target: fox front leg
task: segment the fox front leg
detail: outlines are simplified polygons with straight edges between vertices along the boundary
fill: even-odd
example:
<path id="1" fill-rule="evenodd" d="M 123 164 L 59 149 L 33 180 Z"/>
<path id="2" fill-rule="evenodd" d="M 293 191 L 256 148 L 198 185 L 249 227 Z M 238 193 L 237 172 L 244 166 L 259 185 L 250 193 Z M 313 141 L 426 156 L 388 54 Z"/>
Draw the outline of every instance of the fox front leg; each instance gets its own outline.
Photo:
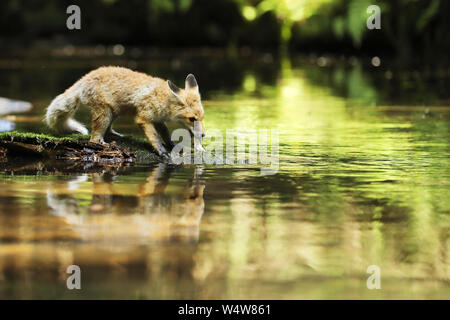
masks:
<path id="1" fill-rule="evenodd" d="M 170 133 L 166 125 L 162 122 L 154 122 L 154 125 L 157 131 L 163 140 L 166 146 L 169 150 L 172 150 L 174 146 L 170 136 Z"/>
<path id="2" fill-rule="evenodd" d="M 163 145 L 160 139 L 155 127 L 153 123 L 145 120 L 141 118 L 137 118 L 136 121 L 137 125 L 143 130 L 147 139 L 152 146 L 155 150 L 160 156 L 168 157 L 168 153 L 166 149 Z"/>

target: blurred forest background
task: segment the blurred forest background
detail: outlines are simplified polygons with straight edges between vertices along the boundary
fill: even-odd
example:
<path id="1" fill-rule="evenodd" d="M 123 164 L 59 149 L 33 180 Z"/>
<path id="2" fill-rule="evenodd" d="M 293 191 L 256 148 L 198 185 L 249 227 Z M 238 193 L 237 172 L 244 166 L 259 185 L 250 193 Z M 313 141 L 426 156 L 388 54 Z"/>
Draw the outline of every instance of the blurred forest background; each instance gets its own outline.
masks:
<path id="1" fill-rule="evenodd" d="M 331 88 L 335 94 L 370 105 L 388 104 L 448 105 L 450 101 L 449 77 L 450 21 L 446 16 L 450 9 L 450 1 L 437 0 L 79 0 L 1 0 L 0 5 L 0 96 L 32 102 L 37 117 L 56 93 L 64 90 L 83 74 L 102 65 L 119 65 L 153 74 L 182 83 L 187 73 L 194 73 L 202 82 L 203 99 L 218 98 L 221 93 L 236 94 L 240 92 L 254 96 L 265 96 L 266 88 L 282 87 L 281 80 L 305 76 L 311 84 Z M 81 10 L 81 30 L 68 30 L 66 23 L 71 14 L 66 9 L 75 3 Z M 381 8 L 381 29 L 368 30 L 367 21 L 371 14 L 367 12 L 368 7 L 375 4 Z"/>
<path id="2" fill-rule="evenodd" d="M 27 47 L 40 48 L 52 48 L 69 44 L 77 46 L 101 44 L 163 48 L 189 48 L 198 47 L 226 49 L 232 53 L 247 52 L 253 50 L 279 52 L 324 52 L 344 54 L 387 54 L 397 57 L 399 61 L 409 60 L 433 62 L 439 54 L 444 59 L 450 47 L 450 23 L 447 15 L 450 11 L 450 2 L 445 0 L 213 0 L 65 0 L 1 0 L 0 5 L 0 45 L 2 49 Z M 82 17 L 82 29 L 69 31 L 66 27 L 66 8 L 72 4 L 80 5 Z M 366 10 L 372 3 L 381 7 L 381 30 L 368 30 L 365 23 L 369 15 Z"/>

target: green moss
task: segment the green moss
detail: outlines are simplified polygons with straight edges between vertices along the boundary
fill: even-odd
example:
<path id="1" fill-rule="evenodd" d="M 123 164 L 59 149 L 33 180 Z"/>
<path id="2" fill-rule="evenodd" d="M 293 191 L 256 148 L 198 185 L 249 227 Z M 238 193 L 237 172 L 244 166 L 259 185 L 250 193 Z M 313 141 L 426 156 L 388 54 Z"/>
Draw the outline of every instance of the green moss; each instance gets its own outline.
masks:
<path id="1" fill-rule="evenodd" d="M 24 132 L 14 131 L 10 131 L 8 132 L 4 132 L 0 133 L 0 139 L 13 138 L 24 138 L 41 139 L 45 139 L 59 141 L 77 141 L 84 142 L 89 140 L 89 135 L 73 134 L 71 135 L 58 137 L 47 134 L 41 133 Z"/>
<path id="2" fill-rule="evenodd" d="M 114 137 L 113 141 L 114 141 L 121 147 L 126 148 L 134 153 L 137 158 L 137 162 L 155 162 L 160 160 L 159 156 L 157 156 L 153 148 L 147 141 L 145 138 L 136 138 L 129 136 L 123 137 Z M 105 141 L 108 141 L 107 137 Z M 82 135 L 78 135 L 82 137 Z"/>
<path id="3" fill-rule="evenodd" d="M 155 162 L 160 160 L 147 140 L 143 138 L 136 138 L 128 136 L 124 137 L 104 138 L 108 142 L 115 141 L 119 147 L 127 149 L 133 152 L 137 158 L 137 162 L 143 163 L 148 162 Z M 38 144 L 49 140 L 64 142 L 71 142 L 88 143 L 90 136 L 88 135 L 74 134 L 63 136 L 54 136 L 50 134 L 42 133 L 23 132 L 15 131 L 11 131 L 9 132 L 4 132 L 0 133 L 0 140 L 8 140 L 13 139 L 21 141 L 33 140 L 37 142 Z"/>

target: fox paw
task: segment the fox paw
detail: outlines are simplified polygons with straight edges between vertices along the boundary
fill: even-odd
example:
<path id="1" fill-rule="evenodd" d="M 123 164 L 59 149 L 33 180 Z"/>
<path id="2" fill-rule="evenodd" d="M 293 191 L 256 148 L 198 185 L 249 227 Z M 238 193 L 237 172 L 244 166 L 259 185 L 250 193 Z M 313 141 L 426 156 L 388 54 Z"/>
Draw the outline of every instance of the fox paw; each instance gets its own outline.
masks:
<path id="1" fill-rule="evenodd" d="M 166 151 L 166 152 L 161 153 L 160 156 L 163 160 L 171 160 L 171 158 L 170 153 Z"/>
<path id="2" fill-rule="evenodd" d="M 100 140 L 90 140 L 89 143 L 103 146 L 104 147 L 110 146 L 109 145 L 109 143 L 104 142 L 106 141 Z"/>

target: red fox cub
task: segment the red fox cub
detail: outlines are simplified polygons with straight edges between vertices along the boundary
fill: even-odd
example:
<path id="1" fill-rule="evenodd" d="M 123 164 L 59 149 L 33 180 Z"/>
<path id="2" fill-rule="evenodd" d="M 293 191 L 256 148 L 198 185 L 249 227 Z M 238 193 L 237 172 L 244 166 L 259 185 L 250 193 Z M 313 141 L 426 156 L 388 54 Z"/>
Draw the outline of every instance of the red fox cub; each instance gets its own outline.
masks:
<path id="1" fill-rule="evenodd" d="M 61 133 L 77 132 L 83 134 L 88 134 L 88 130 L 83 125 L 72 118 L 80 105 L 87 106 L 91 109 L 92 117 L 92 131 L 90 141 L 104 144 L 104 137 L 106 133 L 123 136 L 112 129 L 112 123 L 116 117 L 125 112 L 131 110 L 135 115 L 135 122 L 144 132 L 147 139 L 159 155 L 167 156 L 173 146 L 168 129 L 163 122 L 174 121 L 181 123 L 195 137 L 204 136 L 202 121 L 204 114 L 197 82 L 193 74 L 189 74 L 185 79 L 185 89 L 180 89 L 169 80 L 165 81 L 162 79 L 121 67 L 101 67 L 86 74 L 63 93 L 57 96 L 47 108 L 46 121 L 49 127 Z M 160 137 L 164 140 L 166 147 L 162 144 Z"/>

